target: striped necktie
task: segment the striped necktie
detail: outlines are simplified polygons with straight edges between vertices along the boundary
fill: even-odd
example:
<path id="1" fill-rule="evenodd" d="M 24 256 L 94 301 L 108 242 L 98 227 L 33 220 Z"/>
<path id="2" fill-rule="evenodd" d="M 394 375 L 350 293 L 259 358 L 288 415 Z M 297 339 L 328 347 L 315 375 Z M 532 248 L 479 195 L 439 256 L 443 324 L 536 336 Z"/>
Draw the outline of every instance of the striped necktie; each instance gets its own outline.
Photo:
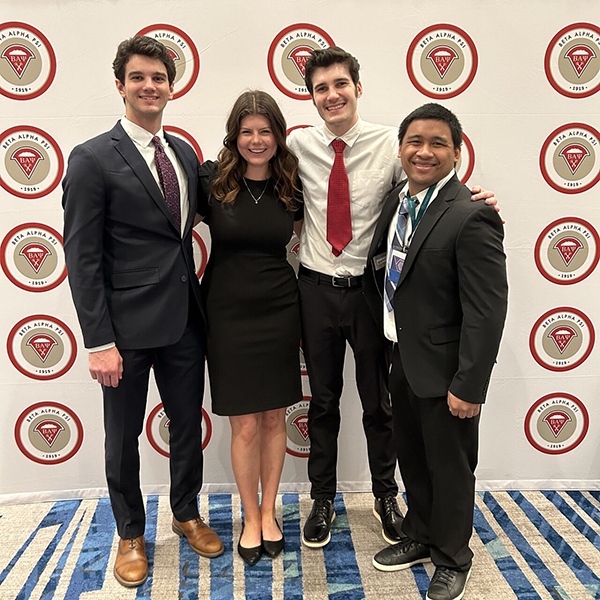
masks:
<path id="1" fill-rule="evenodd" d="M 400 276 L 403 264 L 397 257 L 394 257 L 392 252 L 390 252 L 386 268 L 386 276 L 384 290 L 384 300 L 388 311 L 392 311 L 393 307 L 392 301 Z M 409 209 L 406 196 L 399 207 L 396 223 L 396 228 L 392 243 L 392 249 L 401 251 L 404 247 L 404 240 L 408 218 Z"/>

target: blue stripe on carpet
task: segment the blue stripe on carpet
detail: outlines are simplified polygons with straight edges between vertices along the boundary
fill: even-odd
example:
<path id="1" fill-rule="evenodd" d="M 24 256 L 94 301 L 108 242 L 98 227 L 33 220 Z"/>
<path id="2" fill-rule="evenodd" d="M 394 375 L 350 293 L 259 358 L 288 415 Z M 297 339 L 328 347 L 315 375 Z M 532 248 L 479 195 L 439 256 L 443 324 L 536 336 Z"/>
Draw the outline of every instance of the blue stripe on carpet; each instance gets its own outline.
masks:
<path id="1" fill-rule="evenodd" d="M 558 492 L 554 491 L 544 491 L 543 493 L 571 523 L 587 540 L 594 545 L 597 550 L 600 550 L 600 537 L 581 517 L 576 511 L 571 508 Z"/>
<path id="2" fill-rule="evenodd" d="M 99 590 L 103 587 L 116 526 L 109 498 L 104 498 L 99 500 L 75 567 L 64 600 L 78 600 L 82 593 Z"/>
<path id="3" fill-rule="evenodd" d="M 576 491 L 567 491 L 567 495 L 593 519 L 600 524 L 600 510 L 590 501 L 584 496 L 582 492 Z"/>
<path id="4" fill-rule="evenodd" d="M 231 494 L 209 494 L 209 524 L 219 535 L 224 545 L 224 555 L 210 560 L 211 580 L 211 600 L 228 600 L 234 597 L 233 584 L 234 580 L 233 563 L 234 558 L 233 539 L 233 529 L 232 498 Z"/>
<path id="5" fill-rule="evenodd" d="M 334 500 L 334 506 L 336 514 L 336 518 L 332 526 L 331 542 L 323 548 L 329 597 L 332 600 L 363 600 L 364 594 L 360 573 L 356 559 L 346 510 L 342 494 L 337 494 Z"/>
<path id="6" fill-rule="evenodd" d="M 299 494 L 284 494 L 282 497 L 283 511 L 282 520 L 283 533 L 285 538 L 285 546 L 283 554 L 284 584 L 284 600 L 302 600 L 303 596 L 301 552 L 301 538 L 300 519 Z"/>
<path id="7" fill-rule="evenodd" d="M 81 503 L 81 500 L 74 501 L 64 501 L 55 503 L 38 526 L 15 555 L 6 568 L 0 575 L 0 585 L 36 536 L 39 531 L 44 528 L 59 525 L 58 530 L 50 542 L 35 566 L 18 594 L 14 600 L 24 600 L 28 598 L 35 587 L 61 539 L 74 515 Z"/>
<path id="8" fill-rule="evenodd" d="M 156 540 L 157 521 L 159 500 L 157 495 L 147 496 L 146 509 L 145 541 L 146 547 L 146 551 L 148 562 L 149 576 L 145 583 L 137 589 L 136 599 L 151 599 L 152 586 L 154 571 L 154 563 Z"/>
<path id="9" fill-rule="evenodd" d="M 597 586 L 600 582 L 600 578 L 587 566 L 573 549 L 546 520 L 532 504 L 525 498 L 521 492 L 512 491 L 509 495 L 528 517 L 533 524 L 561 558 L 569 567 L 584 586 Z M 600 590 L 593 591 L 588 588 L 593 598 L 600 599 Z"/>
<path id="10" fill-rule="evenodd" d="M 53 597 L 63 572 L 64 568 L 73 546 L 74 542 L 78 535 L 85 513 L 84 511 L 63 552 L 55 568 L 40 597 L 40 600 L 51 600 Z"/>
<path id="11" fill-rule="evenodd" d="M 411 571 L 415 580 L 415 582 L 422 599 L 424 600 L 430 583 L 430 579 L 425 568 L 423 564 L 419 564 L 411 567 Z"/>
<path id="12" fill-rule="evenodd" d="M 545 588 L 552 594 L 558 583 L 550 571 L 516 526 L 496 499 L 490 492 L 485 492 L 479 494 L 497 522 L 526 562 Z M 489 545 L 488 550 L 492 556 L 500 550 L 491 544 Z M 505 553 L 509 555 L 508 551 L 498 539 L 498 542 L 502 548 L 501 552 Z M 538 594 L 534 589 L 535 596 L 532 598 L 539 598 Z M 516 588 L 511 585 L 517 594 L 517 597 L 520 598 Z M 530 585 L 528 579 L 526 584 Z M 510 581 L 507 580 L 510 586 Z"/>

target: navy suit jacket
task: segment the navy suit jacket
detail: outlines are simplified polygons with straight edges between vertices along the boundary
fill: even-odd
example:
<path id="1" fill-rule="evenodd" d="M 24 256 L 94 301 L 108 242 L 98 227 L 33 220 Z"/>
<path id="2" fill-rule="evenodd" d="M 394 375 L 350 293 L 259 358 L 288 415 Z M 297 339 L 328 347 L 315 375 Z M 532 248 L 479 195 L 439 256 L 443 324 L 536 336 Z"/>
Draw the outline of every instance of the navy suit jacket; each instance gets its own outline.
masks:
<path id="1" fill-rule="evenodd" d="M 192 241 L 192 226 L 196 211 L 199 162 L 192 148 L 178 138 L 165 134 L 187 176 L 189 207 L 188 219 L 182 237 L 175 225 L 162 193 L 147 164 L 121 125 L 117 123 L 113 129 L 74 148 L 70 156 L 66 175 L 63 182 L 64 232 L 65 252 L 70 284 L 86 347 L 96 347 L 113 341 L 120 349 L 140 349 L 170 345 L 179 340 L 187 323 L 190 301 L 195 301 L 202 312 L 200 291 L 193 260 Z"/>

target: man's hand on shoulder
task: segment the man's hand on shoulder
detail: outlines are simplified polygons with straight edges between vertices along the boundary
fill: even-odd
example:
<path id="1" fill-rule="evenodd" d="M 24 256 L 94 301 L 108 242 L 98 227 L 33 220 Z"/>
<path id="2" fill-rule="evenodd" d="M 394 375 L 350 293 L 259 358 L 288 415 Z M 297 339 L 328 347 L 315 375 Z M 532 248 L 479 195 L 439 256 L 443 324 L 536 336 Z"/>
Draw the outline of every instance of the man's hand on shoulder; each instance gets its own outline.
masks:
<path id="1" fill-rule="evenodd" d="M 122 378 L 123 370 L 123 360 L 116 346 L 108 349 L 89 353 L 89 367 L 90 375 L 102 385 L 118 388 L 119 382 Z"/>
<path id="2" fill-rule="evenodd" d="M 461 400 L 449 391 L 448 392 L 448 398 L 447 403 L 450 411 L 453 416 L 463 419 L 467 418 L 471 418 L 478 415 L 480 411 L 480 404 L 474 404 Z"/>
<path id="3" fill-rule="evenodd" d="M 496 212 L 500 213 L 500 207 L 493 191 L 489 191 L 485 190 L 478 185 L 474 185 L 471 189 L 473 195 L 471 199 L 474 201 L 480 200 L 484 200 L 487 205 L 493 206 Z"/>

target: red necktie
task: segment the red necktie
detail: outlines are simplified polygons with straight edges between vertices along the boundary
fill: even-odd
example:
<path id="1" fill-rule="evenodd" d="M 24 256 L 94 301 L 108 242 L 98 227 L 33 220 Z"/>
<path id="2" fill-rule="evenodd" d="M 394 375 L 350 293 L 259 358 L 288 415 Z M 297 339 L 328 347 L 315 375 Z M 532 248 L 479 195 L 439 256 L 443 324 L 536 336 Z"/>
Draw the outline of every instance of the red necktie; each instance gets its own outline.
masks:
<path id="1" fill-rule="evenodd" d="M 181 224 L 180 191 L 177 176 L 173 165 L 166 154 L 164 149 L 158 136 L 154 136 L 152 140 L 155 146 L 155 162 L 165 201 L 173 216 L 177 229 L 180 230 Z"/>
<path id="2" fill-rule="evenodd" d="M 346 144 L 342 139 L 335 139 L 332 143 L 335 153 L 335 157 L 329 180 L 327 204 L 327 241 L 331 244 L 333 254 L 338 257 L 352 238 L 349 186 L 348 177 L 344 162 L 343 155 Z"/>

